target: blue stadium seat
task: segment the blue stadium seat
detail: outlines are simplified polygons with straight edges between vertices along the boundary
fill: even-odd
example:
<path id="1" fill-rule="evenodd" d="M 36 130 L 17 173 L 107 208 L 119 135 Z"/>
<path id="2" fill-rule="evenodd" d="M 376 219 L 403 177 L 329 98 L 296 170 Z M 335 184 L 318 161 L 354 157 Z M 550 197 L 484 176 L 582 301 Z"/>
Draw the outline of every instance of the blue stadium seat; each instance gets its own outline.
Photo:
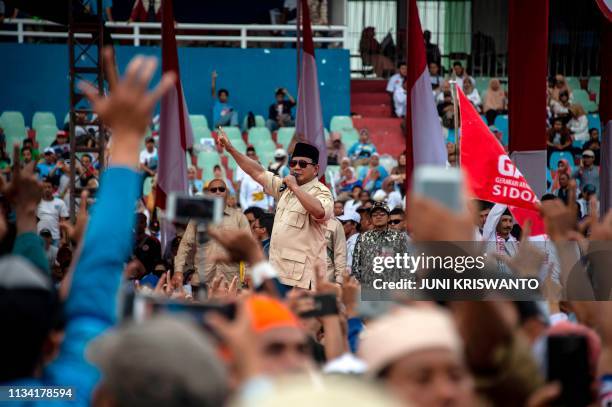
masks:
<path id="1" fill-rule="evenodd" d="M 601 123 L 599 114 L 587 114 L 588 123 L 589 129 L 593 128 L 597 128 L 599 131 L 601 136 Z"/>
<path id="2" fill-rule="evenodd" d="M 568 161 L 573 172 L 575 168 L 574 158 L 572 153 L 571 152 L 561 151 L 556 151 L 550 154 L 550 164 L 549 168 L 552 170 L 556 170 L 558 165 L 558 163 L 561 159 L 565 159 Z"/>
<path id="3" fill-rule="evenodd" d="M 502 143 L 504 146 L 508 145 L 509 141 L 509 130 L 508 115 L 498 115 L 495 120 L 494 125 L 497 129 L 499 129 L 502 134 Z"/>
<path id="4" fill-rule="evenodd" d="M 333 132 L 345 130 L 352 129 L 354 128 L 353 123 L 351 117 L 347 116 L 333 116 L 330 123 L 330 130 Z"/>

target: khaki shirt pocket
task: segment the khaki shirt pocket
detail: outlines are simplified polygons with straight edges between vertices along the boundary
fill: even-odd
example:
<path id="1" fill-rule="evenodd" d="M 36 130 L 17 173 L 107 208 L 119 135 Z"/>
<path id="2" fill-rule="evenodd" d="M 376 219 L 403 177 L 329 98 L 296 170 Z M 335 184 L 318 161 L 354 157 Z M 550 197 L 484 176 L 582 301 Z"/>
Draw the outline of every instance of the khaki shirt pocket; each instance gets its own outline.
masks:
<path id="1" fill-rule="evenodd" d="M 284 277 L 294 280 L 299 281 L 302 277 L 304 273 L 306 264 L 307 257 L 305 253 L 295 250 L 285 248 L 280 250 L 280 255 L 282 264 L 282 268 L 286 274 Z"/>
<path id="2" fill-rule="evenodd" d="M 287 225 L 295 227 L 301 229 L 303 228 L 306 221 L 306 217 L 308 216 L 306 209 L 300 206 L 289 208 L 283 212 L 283 216 Z"/>

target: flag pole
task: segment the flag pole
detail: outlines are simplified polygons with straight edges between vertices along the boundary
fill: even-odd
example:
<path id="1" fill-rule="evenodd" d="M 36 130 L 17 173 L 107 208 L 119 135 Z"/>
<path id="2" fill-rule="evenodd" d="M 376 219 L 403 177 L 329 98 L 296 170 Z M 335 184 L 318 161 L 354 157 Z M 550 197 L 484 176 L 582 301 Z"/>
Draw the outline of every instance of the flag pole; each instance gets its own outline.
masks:
<path id="1" fill-rule="evenodd" d="M 456 81 L 452 80 L 448 82 L 451 84 L 451 93 L 453 101 L 454 119 L 455 141 L 455 152 L 457 160 L 457 166 L 460 167 L 461 163 L 460 164 L 459 143 L 459 134 L 458 111 L 458 103 Z"/>

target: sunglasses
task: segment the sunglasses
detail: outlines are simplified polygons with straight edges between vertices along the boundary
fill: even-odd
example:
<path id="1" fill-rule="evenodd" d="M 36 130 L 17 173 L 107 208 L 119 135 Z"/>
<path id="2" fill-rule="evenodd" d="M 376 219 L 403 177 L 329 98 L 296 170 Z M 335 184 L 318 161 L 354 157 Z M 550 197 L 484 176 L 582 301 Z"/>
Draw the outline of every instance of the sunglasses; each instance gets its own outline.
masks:
<path id="1" fill-rule="evenodd" d="M 289 164 L 291 168 L 298 166 L 298 164 L 301 169 L 305 169 L 308 165 L 315 165 L 314 163 L 305 161 L 306 160 L 291 160 Z"/>
<path id="2" fill-rule="evenodd" d="M 396 220 L 392 220 L 388 221 L 388 224 L 391 225 L 396 225 L 401 223 L 401 220 L 395 219 Z"/>
<path id="3" fill-rule="evenodd" d="M 362 212 L 367 212 L 371 209 L 369 208 L 360 208 L 362 207 L 359 208 L 355 211 L 359 213 Z"/>
<path id="4" fill-rule="evenodd" d="M 213 193 L 220 192 L 222 193 L 226 191 L 226 188 L 224 187 L 212 187 L 214 188 L 209 188 L 209 191 Z"/>

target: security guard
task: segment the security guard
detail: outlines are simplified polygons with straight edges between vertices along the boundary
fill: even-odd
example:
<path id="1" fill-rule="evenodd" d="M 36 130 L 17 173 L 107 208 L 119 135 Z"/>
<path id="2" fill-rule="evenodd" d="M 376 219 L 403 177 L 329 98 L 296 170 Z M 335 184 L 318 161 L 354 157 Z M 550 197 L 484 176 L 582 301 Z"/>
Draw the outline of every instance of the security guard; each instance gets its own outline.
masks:
<path id="1" fill-rule="evenodd" d="M 333 217 L 327 222 L 326 232 L 327 252 L 327 270 L 326 277 L 329 281 L 333 281 L 342 284 L 347 263 L 347 250 L 346 239 L 342 223 L 337 219 Z"/>
<path id="2" fill-rule="evenodd" d="M 219 131 L 219 142 L 237 162 L 238 166 L 264 187 L 265 192 L 275 198 L 277 205 L 270 245 L 270 262 L 278 270 L 280 282 L 285 285 L 309 289 L 314 288 L 316 263 L 326 268 L 327 255 L 325 234 L 327 221 L 331 218 L 333 211 L 333 198 L 328 188 L 317 180 L 319 153 L 316 147 L 305 143 L 297 143 L 289 163 L 291 174 L 282 179 L 236 150 L 223 132 Z"/>
<path id="3" fill-rule="evenodd" d="M 196 222 L 192 220 L 188 224 L 180 244 L 178 250 L 175 260 L 175 272 L 180 273 L 184 272 L 186 264 L 194 264 L 196 273 L 192 277 L 191 286 L 198 286 L 202 277 L 208 284 L 218 275 L 222 275 L 229 284 L 234 276 L 239 276 L 239 264 L 226 264 L 209 261 L 214 256 L 225 253 L 224 249 L 217 243 L 211 240 L 201 246 L 197 243 L 197 226 Z M 224 209 L 222 221 L 218 227 L 220 230 L 235 229 L 243 229 L 250 230 L 249 222 L 244 214 L 238 209 L 232 208 L 226 205 Z M 223 198 L 225 203 L 228 194 L 227 187 L 224 181 L 220 179 L 214 179 L 209 183 L 207 191 L 212 195 Z"/>

